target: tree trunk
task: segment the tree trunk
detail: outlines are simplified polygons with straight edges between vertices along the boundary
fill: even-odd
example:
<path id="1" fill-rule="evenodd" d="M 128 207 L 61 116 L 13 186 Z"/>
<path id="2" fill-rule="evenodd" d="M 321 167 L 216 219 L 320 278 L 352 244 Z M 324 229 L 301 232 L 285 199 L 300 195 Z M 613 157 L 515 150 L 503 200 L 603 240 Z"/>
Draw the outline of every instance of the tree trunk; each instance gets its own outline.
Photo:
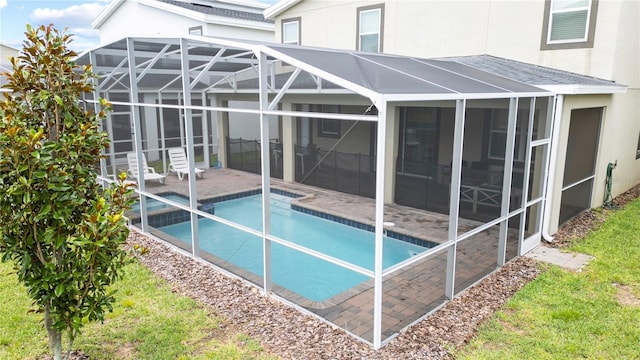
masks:
<path id="1" fill-rule="evenodd" d="M 44 318 L 45 326 L 48 336 L 50 350 L 51 350 L 53 354 L 54 360 L 62 360 L 62 336 L 61 332 L 53 327 L 52 320 L 50 316 L 50 305 L 47 303 L 45 306 Z"/>

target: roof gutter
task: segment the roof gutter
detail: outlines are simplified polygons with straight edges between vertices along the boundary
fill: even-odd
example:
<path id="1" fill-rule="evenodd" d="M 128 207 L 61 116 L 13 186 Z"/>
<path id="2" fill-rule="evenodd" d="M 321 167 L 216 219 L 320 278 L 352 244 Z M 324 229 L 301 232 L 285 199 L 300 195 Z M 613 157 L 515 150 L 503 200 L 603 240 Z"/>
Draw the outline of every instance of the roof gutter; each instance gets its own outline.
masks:
<path id="1" fill-rule="evenodd" d="M 588 85 L 572 84 L 570 85 L 534 85 L 537 87 L 553 92 L 557 94 L 570 95 L 608 94 L 621 93 L 627 93 L 627 86 L 623 85 Z"/>
<path id="2" fill-rule="evenodd" d="M 542 236 L 546 242 L 553 242 L 554 238 L 549 232 L 552 204 L 553 195 L 551 196 L 556 177 L 556 170 L 558 147 L 558 140 L 560 132 L 564 101 L 564 94 L 558 94 L 555 99 L 555 106 L 553 120 L 553 125 L 551 137 L 550 161 L 549 168 L 549 173 L 545 190 L 546 198 L 544 204 Z"/>

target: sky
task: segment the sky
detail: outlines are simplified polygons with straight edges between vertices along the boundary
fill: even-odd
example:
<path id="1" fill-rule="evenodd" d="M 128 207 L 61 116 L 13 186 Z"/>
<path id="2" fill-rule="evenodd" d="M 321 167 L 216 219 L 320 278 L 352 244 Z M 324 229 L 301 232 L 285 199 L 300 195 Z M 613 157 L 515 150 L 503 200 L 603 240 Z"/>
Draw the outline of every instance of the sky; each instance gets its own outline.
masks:
<path id="1" fill-rule="evenodd" d="M 70 47 L 78 53 L 96 47 L 99 43 L 99 32 L 91 28 L 91 23 L 100 13 L 104 7 L 108 5 L 111 0 L 0 0 L 0 43 L 21 49 L 27 23 L 33 26 L 53 24 L 58 29 L 68 28 L 68 32 L 75 35 Z M 271 5 L 276 0 L 257 0 Z"/>

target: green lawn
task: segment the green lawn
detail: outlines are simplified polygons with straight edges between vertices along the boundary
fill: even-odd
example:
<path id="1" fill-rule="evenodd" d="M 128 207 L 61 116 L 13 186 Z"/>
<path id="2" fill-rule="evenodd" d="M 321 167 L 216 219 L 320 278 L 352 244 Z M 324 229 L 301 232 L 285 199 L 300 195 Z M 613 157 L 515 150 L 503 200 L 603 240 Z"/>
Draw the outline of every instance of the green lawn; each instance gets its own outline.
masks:
<path id="1" fill-rule="evenodd" d="M 539 277 L 516 294 L 494 318 L 481 328 L 476 338 L 456 355 L 463 359 L 640 359 L 640 200 L 635 200 L 621 210 L 613 211 L 603 225 L 584 239 L 576 240 L 569 250 L 596 256 L 582 272 L 570 272 L 555 266 L 545 266 L 546 270 Z"/>
<path id="2" fill-rule="evenodd" d="M 241 334 L 228 334 L 218 328 L 218 321 L 190 298 L 179 296 L 171 292 L 167 284 L 153 275 L 142 265 L 136 263 L 126 266 L 126 277 L 117 284 L 117 298 L 113 313 L 108 314 L 104 324 L 94 323 L 85 325 L 82 335 L 75 342 L 74 349 L 80 349 L 93 359 L 257 359 L 274 358 L 265 353 L 256 342 Z M 46 335 L 40 314 L 29 313 L 30 303 L 23 287 L 19 285 L 10 265 L 0 262 L 0 359 L 36 359 L 48 352 Z"/>

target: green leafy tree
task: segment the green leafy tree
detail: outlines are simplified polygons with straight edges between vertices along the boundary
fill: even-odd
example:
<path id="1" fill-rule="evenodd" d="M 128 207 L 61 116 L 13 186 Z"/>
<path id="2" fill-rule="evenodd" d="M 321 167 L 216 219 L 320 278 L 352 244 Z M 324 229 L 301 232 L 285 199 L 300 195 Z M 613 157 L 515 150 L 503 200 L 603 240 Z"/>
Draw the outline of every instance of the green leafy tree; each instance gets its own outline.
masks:
<path id="1" fill-rule="evenodd" d="M 72 36 L 51 26 L 34 28 L 28 26 L 23 48 L 18 58 L 12 58 L 13 72 L 4 74 L 9 82 L 4 86 L 10 90 L 0 102 L 0 252 L 3 261 L 12 261 L 20 281 L 25 285 L 34 304 L 43 315 L 50 347 L 56 360 L 69 356 L 74 341 L 86 321 L 103 321 L 106 310 L 111 311 L 114 298 L 109 286 L 121 276 L 121 269 L 128 259 L 121 245 L 126 241 L 128 230 L 123 214 L 131 205 L 131 192 L 121 175 L 118 182 L 104 189 L 98 184 L 96 168 L 104 148 L 108 146 L 108 138 L 99 126 L 110 104 L 100 99 L 100 112 L 85 109 L 80 101 L 82 94 L 93 90 L 92 82 L 95 76 L 89 67 L 80 68 L 74 63 L 75 53 L 68 48 Z M 67 350 L 62 348 L 64 334 L 68 340 Z"/>

